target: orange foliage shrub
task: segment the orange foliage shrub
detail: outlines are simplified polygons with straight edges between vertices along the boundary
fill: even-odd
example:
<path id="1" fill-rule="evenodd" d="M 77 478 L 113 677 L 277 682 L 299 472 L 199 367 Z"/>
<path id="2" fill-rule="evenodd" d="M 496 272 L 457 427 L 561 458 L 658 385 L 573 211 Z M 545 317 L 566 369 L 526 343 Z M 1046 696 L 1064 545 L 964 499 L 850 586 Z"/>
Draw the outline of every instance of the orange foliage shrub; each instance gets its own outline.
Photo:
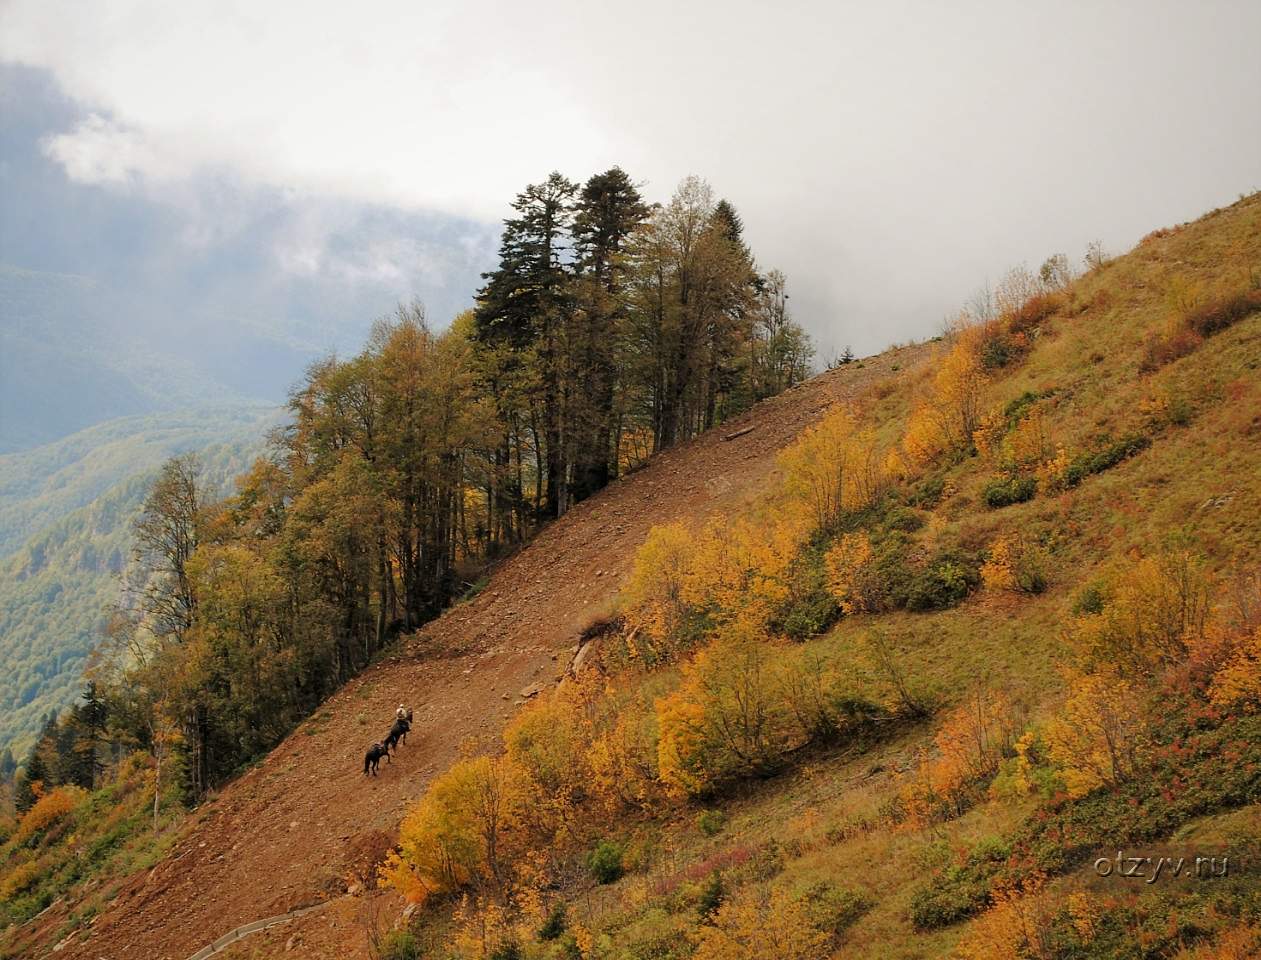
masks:
<path id="1" fill-rule="evenodd" d="M 957 949 L 956 955 L 963 960 L 1024 960 L 1054 956 L 1051 934 L 1052 921 L 1056 912 L 1056 903 L 1047 893 L 1037 891 L 1028 893 L 1001 892 L 995 895 L 995 904 L 974 922 Z"/>
<path id="2" fill-rule="evenodd" d="M 1040 326 L 1064 306 L 1064 298 L 1062 294 L 1052 292 L 1035 294 L 1027 299 L 1019 306 L 1007 315 L 1008 328 L 1013 333 L 1026 333 Z"/>
<path id="3" fill-rule="evenodd" d="M 1261 709 L 1261 625 L 1252 634 L 1234 633 L 1228 640 L 1228 653 L 1224 664 L 1212 678 L 1209 691 L 1211 701 L 1220 706 L 1251 712 Z"/>
<path id="4" fill-rule="evenodd" d="M 900 792 L 899 798 L 908 823 L 916 828 L 957 817 L 980 796 L 986 783 L 996 774 L 1003 759 L 1011 753 L 1020 721 L 1018 711 L 1008 696 L 1001 690 L 977 690 L 945 717 L 934 739 L 935 753 L 922 756 Z"/>
<path id="5" fill-rule="evenodd" d="M 13 846 L 22 846 L 37 834 L 73 812 L 77 806 L 86 796 L 86 791 L 74 786 L 62 786 L 54 789 L 40 797 L 21 819 L 11 841 Z"/>

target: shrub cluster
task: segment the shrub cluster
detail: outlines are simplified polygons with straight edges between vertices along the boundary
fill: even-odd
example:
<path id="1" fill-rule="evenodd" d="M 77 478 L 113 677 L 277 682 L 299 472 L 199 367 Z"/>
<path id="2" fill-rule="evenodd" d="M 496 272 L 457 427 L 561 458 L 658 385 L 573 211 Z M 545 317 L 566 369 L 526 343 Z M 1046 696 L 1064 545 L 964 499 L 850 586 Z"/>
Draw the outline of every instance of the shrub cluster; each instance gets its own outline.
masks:
<path id="1" fill-rule="evenodd" d="M 982 496 L 985 502 L 990 508 L 999 508 L 1031 500 L 1037 492 L 1038 484 L 1036 477 L 1006 476 L 994 478 L 984 487 Z"/>
<path id="2" fill-rule="evenodd" d="M 1163 334 L 1153 334 L 1145 343 L 1143 357 L 1140 363 L 1140 372 L 1149 373 L 1194 351 L 1204 339 L 1220 332 L 1261 311 L 1261 289 L 1248 289 L 1189 308 L 1171 330 Z"/>

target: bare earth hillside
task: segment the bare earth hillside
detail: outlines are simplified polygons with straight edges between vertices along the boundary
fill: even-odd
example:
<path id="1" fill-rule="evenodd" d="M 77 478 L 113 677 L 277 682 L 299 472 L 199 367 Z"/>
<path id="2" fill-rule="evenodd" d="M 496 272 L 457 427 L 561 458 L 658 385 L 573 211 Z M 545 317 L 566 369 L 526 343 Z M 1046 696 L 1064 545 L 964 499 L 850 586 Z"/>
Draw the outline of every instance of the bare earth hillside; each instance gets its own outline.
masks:
<path id="1" fill-rule="evenodd" d="M 608 608 L 650 526 L 678 519 L 699 520 L 751 500 L 776 470 L 776 454 L 832 405 L 927 355 L 924 347 L 908 347 L 822 375 L 661 457 L 571 511 L 496 570 L 484 592 L 428 626 L 399 653 L 354 680 L 259 764 L 199 809 L 185 835 L 155 867 L 130 878 L 106 911 L 95 919 L 87 942 L 66 942 L 57 956 L 112 960 L 184 960 L 243 924 L 326 901 L 329 905 L 230 945 L 217 956 L 366 957 L 365 925 L 385 895 L 360 893 L 356 881 L 388 847 L 406 806 L 420 796 L 429 780 L 458 757 L 463 741 L 496 733 L 527 687 L 551 685 L 564 672 L 580 632 Z M 365 747 L 384 733 L 399 702 L 416 707 L 417 721 L 408 743 L 376 779 L 365 779 L 360 768 Z M 65 919 L 56 903 L 28 932 L 44 946 Z"/>

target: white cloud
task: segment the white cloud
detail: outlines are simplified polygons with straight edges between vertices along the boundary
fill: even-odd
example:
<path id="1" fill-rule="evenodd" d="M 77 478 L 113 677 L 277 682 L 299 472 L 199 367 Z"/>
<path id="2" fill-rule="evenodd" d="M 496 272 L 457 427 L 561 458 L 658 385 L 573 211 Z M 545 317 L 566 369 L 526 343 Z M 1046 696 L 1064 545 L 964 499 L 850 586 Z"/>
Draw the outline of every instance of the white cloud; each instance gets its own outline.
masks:
<path id="1" fill-rule="evenodd" d="M 171 174 L 137 132 L 127 130 L 94 112 L 76 125 L 72 131 L 47 137 L 43 144 L 44 152 L 62 167 L 71 180 L 82 183 L 128 184 L 142 176 L 165 177 Z"/>
<path id="2" fill-rule="evenodd" d="M 751 244 L 765 262 L 788 271 L 799 312 L 827 347 L 877 348 L 890 340 L 931 333 L 945 310 L 1011 264 L 1063 249 L 1075 255 L 1094 236 L 1121 248 L 1153 226 L 1189 217 L 1261 184 L 1261 59 L 1255 55 L 1261 8 L 1255 1 L 1184 3 L 959 4 L 644 0 L 631 6 L 557 0 L 545 4 L 465 2 L 302 3 L 9 0 L 0 16 L 0 59 L 47 69 L 93 117 L 49 141 L 48 152 L 76 180 L 151 186 L 225 170 L 242 184 L 291 191 L 295 205 L 310 197 L 499 220 L 516 190 L 558 168 L 577 178 L 619 162 L 661 199 L 685 173 L 702 173 L 744 213 Z M 390 279 L 410 252 L 389 243 L 331 260 L 326 240 L 298 240 L 278 255 L 287 268 Z"/>

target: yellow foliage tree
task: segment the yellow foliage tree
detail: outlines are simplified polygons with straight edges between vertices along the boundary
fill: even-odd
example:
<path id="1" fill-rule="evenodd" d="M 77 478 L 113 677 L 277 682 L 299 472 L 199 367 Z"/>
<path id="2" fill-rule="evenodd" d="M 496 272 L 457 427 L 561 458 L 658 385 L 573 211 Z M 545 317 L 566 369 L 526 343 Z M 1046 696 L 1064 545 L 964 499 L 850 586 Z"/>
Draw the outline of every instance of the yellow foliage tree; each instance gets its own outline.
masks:
<path id="1" fill-rule="evenodd" d="M 844 534 L 825 555 L 824 560 L 829 590 L 835 596 L 844 612 L 850 615 L 863 612 L 878 612 L 881 608 L 881 584 L 876 574 L 873 549 L 867 532 Z"/>
<path id="2" fill-rule="evenodd" d="M 1146 672 L 1182 662 L 1207 626 L 1214 581 L 1198 559 L 1187 551 L 1174 549 L 1138 560 L 1109 583 L 1109 599 L 1101 611 L 1077 619 L 1068 633 L 1068 642 L 1086 667 L 1118 664 Z"/>
<path id="3" fill-rule="evenodd" d="M 535 832 L 554 834 L 564 829 L 575 813 L 575 805 L 584 799 L 588 782 L 585 753 L 590 731 L 584 712 L 585 687 L 569 682 L 556 696 L 535 700 L 519 712 L 505 728 L 504 737 L 507 758 L 513 769 L 520 772 L 521 787 L 528 797 L 523 810 Z"/>
<path id="4" fill-rule="evenodd" d="M 846 408 L 839 408 L 828 415 L 780 455 L 780 463 L 785 472 L 787 493 L 807 505 L 817 529 L 825 530 L 834 526 L 845 512 L 862 509 L 874 502 L 885 484 L 884 461 L 871 430 L 861 428 L 854 414 Z"/>
<path id="5" fill-rule="evenodd" d="M 1141 703 L 1141 692 L 1133 683 L 1114 673 L 1070 674 L 1068 684 L 1071 691 L 1060 714 L 1047 725 L 1045 739 L 1051 761 L 1058 767 L 1070 796 L 1079 797 L 1102 785 L 1117 785 L 1132 777 L 1139 763 L 1145 743 L 1146 724 Z"/>
<path id="6" fill-rule="evenodd" d="M 672 792 L 699 795 L 726 779 L 772 769 L 791 747 L 802 740 L 777 686 L 777 662 L 771 646 L 745 636 L 718 641 L 697 653 L 684 667 L 681 687 L 656 703 L 659 729 L 658 762 L 661 779 Z"/>
<path id="7" fill-rule="evenodd" d="M 933 461 L 945 451 L 960 448 L 971 442 L 980 424 L 980 404 L 982 391 L 987 381 L 980 358 L 980 349 L 983 332 L 978 325 L 967 325 L 956 331 L 951 348 L 938 360 L 936 370 L 927 393 L 912 413 L 902 445 L 911 461 L 921 464 Z"/>
<path id="8" fill-rule="evenodd" d="M 483 756 L 460 761 L 432 782 L 420 802 L 409 811 L 400 826 L 399 849 L 388 858 L 381 871 L 383 880 L 413 902 L 423 902 L 430 894 L 454 891 L 476 879 L 502 885 L 514 851 L 510 843 L 514 829 L 520 822 L 524 797 L 520 772 L 505 758 Z"/>
<path id="9" fill-rule="evenodd" d="M 664 645 L 672 639 L 691 611 L 684 597 L 684 588 L 691 562 L 695 537 L 681 522 L 653 527 L 637 552 L 632 573 L 622 593 L 622 602 L 628 622 L 632 628 L 639 628 L 658 646 Z"/>
<path id="10" fill-rule="evenodd" d="M 822 960 L 831 954 L 828 936 L 811 923 L 806 905 L 781 889 L 768 894 L 764 889 L 743 888 L 720 906 L 713 920 L 700 928 L 694 960 Z"/>
<path id="11" fill-rule="evenodd" d="M 641 688 L 633 688 L 628 694 L 616 699 L 611 695 L 606 699 L 600 720 L 591 734 L 584 761 L 589 772 L 588 789 L 609 809 L 636 807 L 646 809 L 653 807 L 660 798 L 658 762 L 658 726 L 656 713 L 651 702 L 646 699 Z"/>
<path id="12" fill-rule="evenodd" d="M 790 567 L 806 534 L 806 528 L 788 511 L 773 511 L 756 521 L 717 519 L 708 524 L 693 546 L 693 556 L 684 579 L 683 600 L 694 608 L 704 610 L 716 628 L 753 635 L 763 634 L 779 606 L 789 597 L 791 590 Z"/>

